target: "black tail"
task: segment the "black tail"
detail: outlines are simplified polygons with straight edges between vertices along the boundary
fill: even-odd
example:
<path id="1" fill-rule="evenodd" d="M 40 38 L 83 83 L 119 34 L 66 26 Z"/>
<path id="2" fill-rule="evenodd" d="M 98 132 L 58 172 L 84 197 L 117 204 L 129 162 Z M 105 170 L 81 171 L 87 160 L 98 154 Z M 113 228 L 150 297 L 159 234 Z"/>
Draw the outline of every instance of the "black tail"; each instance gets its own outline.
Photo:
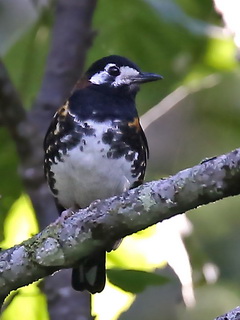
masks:
<path id="1" fill-rule="evenodd" d="M 106 280 L 106 272 L 105 267 L 106 253 L 105 251 L 96 254 L 88 259 L 84 261 L 77 267 L 72 269 L 72 286 L 74 290 L 81 291 L 86 290 L 93 294 L 97 292 L 101 292 L 104 289 Z"/>

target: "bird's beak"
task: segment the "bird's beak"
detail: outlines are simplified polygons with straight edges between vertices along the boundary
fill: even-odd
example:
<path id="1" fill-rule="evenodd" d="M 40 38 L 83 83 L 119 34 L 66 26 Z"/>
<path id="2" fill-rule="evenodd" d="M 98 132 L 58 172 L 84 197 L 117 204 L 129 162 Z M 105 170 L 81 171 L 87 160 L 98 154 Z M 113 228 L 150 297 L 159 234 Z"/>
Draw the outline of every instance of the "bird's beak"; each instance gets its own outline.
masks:
<path id="1" fill-rule="evenodd" d="M 142 83 L 154 81 L 163 79 L 164 78 L 160 75 L 153 73 L 142 72 L 140 73 L 132 79 L 132 83 L 140 83 L 138 84 Z"/>

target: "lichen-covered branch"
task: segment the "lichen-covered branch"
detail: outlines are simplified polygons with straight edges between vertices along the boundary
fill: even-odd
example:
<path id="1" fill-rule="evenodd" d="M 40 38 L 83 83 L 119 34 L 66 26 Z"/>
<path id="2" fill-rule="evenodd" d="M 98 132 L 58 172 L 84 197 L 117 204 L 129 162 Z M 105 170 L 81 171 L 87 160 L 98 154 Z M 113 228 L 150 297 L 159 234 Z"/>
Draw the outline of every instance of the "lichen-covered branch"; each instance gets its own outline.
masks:
<path id="1" fill-rule="evenodd" d="M 239 306 L 231 310 L 225 314 L 220 316 L 214 319 L 217 320 L 240 320 L 240 308 Z"/>
<path id="2" fill-rule="evenodd" d="M 94 202 L 87 208 L 74 213 L 68 212 L 41 232 L 23 243 L 0 253 L 0 298 L 6 296 L 10 291 L 53 273 L 58 269 L 71 267 L 85 257 L 93 253 L 100 248 L 105 248 L 119 239 L 176 215 L 210 202 L 216 201 L 225 197 L 236 195 L 240 193 L 240 149 L 236 149 L 228 154 L 206 160 L 201 164 L 189 169 L 184 170 L 169 178 L 147 183 L 123 194 L 106 200 Z"/>

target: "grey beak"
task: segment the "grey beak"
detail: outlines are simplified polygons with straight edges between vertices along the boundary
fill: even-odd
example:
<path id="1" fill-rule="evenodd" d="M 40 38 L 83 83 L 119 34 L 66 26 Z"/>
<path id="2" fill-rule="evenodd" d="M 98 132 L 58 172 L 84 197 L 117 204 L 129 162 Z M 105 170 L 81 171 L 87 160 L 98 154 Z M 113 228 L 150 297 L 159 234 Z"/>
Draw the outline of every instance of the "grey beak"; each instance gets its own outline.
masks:
<path id="1" fill-rule="evenodd" d="M 160 75 L 153 73 L 142 72 L 131 80 L 133 81 L 131 82 L 136 83 L 142 83 L 154 81 L 163 79 L 164 78 Z"/>

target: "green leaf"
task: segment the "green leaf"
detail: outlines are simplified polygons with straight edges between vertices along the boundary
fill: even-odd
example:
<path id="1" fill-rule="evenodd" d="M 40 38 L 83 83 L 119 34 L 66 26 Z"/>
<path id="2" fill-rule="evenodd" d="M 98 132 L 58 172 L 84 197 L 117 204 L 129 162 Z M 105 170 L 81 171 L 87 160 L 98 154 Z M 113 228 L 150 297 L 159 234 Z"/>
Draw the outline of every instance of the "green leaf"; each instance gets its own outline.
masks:
<path id="1" fill-rule="evenodd" d="M 162 276 L 152 272 L 148 272 L 140 270 L 134 270 L 114 269 L 108 269 L 107 272 L 108 280 L 114 285 L 122 289 L 122 290 L 136 294 L 142 292 L 147 286 L 154 285 L 163 285 L 170 281 L 171 280 L 166 277 Z"/>

